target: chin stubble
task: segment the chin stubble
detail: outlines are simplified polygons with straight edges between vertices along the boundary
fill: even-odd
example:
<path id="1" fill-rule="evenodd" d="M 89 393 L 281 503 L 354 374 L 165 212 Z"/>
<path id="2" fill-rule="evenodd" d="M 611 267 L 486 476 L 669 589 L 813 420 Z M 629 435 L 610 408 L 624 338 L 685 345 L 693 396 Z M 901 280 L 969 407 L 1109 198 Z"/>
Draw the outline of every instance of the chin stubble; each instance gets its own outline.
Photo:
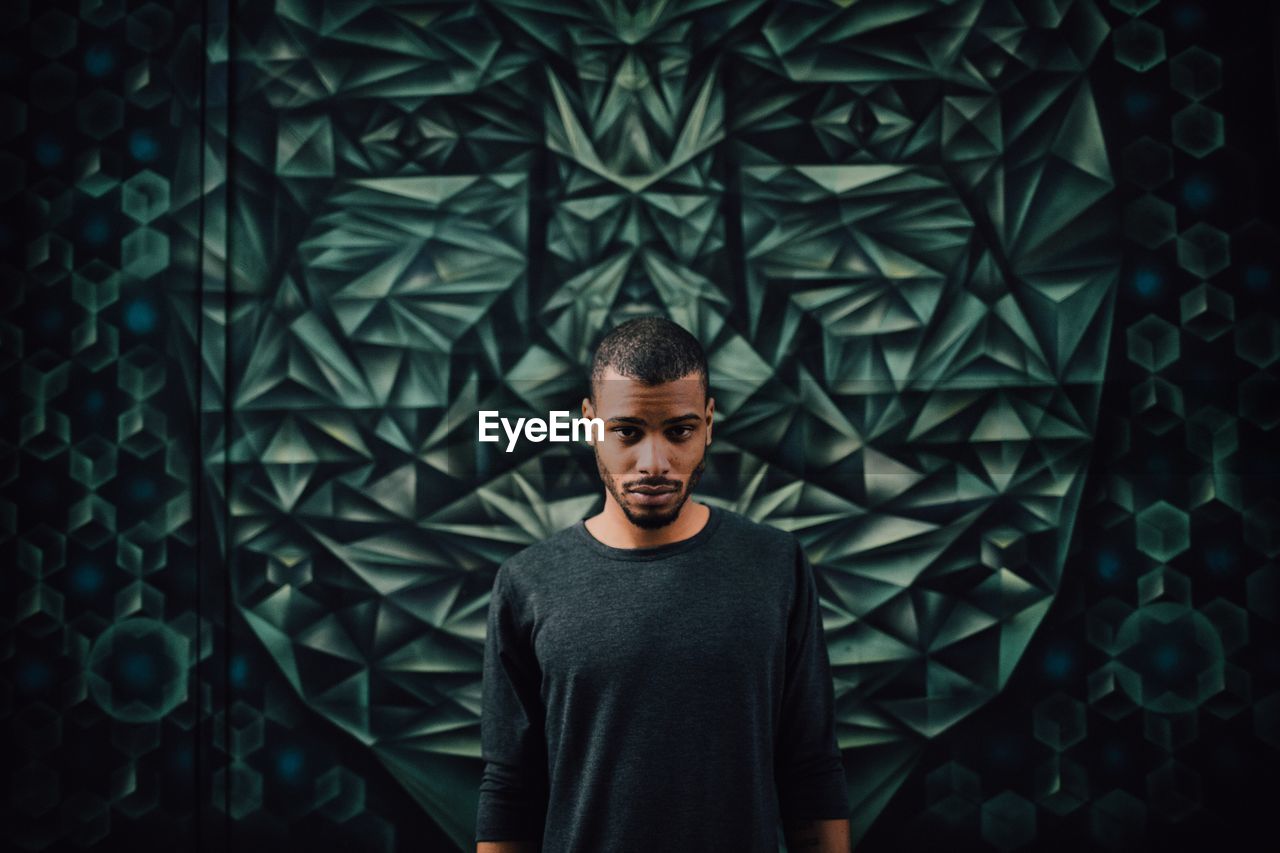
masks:
<path id="1" fill-rule="evenodd" d="M 607 488 L 632 524 L 642 529 L 650 530 L 659 529 L 673 523 L 679 516 L 684 504 L 688 500 L 699 481 L 706 467 L 705 448 L 699 463 L 691 473 L 687 484 L 682 488 L 680 497 L 674 507 L 667 513 L 660 515 L 636 515 L 629 508 L 625 500 L 625 494 L 618 487 L 616 481 L 601 461 L 598 449 L 593 446 L 593 451 L 596 459 L 598 471 Z"/>

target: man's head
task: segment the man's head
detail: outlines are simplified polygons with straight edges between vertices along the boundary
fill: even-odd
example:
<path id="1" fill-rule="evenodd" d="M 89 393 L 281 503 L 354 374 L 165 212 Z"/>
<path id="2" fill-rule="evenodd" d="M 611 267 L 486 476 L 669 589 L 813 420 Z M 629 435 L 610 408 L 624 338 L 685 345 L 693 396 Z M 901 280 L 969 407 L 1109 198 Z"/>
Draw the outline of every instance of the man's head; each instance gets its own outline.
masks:
<path id="1" fill-rule="evenodd" d="M 604 442 L 593 442 L 598 469 L 609 494 L 632 524 L 645 529 L 658 529 L 676 520 L 705 468 L 705 449 L 710 443 L 715 400 L 710 396 L 707 362 L 701 346 L 691 334 L 675 323 L 662 317 L 641 317 L 623 323 L 609 332 L 597 347 L 592 366 L 590 395 L 581 402 L 584 417 L 601 417 L 605 422 Z"/>

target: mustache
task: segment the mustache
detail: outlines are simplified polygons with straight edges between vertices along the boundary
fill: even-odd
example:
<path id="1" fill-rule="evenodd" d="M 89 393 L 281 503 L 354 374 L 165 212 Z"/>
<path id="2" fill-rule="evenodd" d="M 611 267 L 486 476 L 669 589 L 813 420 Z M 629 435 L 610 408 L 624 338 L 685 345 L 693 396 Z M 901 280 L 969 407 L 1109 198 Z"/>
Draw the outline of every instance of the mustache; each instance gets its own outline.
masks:
<path id="1" fill-rule="evenodd" d="M 663 479 L 648 478 L 628 483 L 625 487 L 628 491 L 637 487 L 664 487 L 679 488 L 682 482 Z"/>

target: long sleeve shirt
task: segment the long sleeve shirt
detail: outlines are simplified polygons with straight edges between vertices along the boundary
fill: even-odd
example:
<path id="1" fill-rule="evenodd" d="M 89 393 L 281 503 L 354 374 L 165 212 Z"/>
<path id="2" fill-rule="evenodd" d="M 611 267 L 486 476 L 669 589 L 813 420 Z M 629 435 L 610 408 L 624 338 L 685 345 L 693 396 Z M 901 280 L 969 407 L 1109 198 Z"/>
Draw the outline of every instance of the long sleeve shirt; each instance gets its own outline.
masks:
<path id="1" fill-rule="evenodd" d="M 620 549 L 595 540 L 582 520 L 509 558 L 497 571 L 490 599 L 482 685 L 482 756 L 485 763 L 478 807 L 476 840 L 541 840 L 543 853 L 667 853 L 720 851 L 777 853 L 780 820 L 837 819 L 849 816 L 845 773 L 835 733 L 833 686 L 813 570 L 795 536 L 714 506 L 704 527 L 689 539 L 650 548 Z"/>

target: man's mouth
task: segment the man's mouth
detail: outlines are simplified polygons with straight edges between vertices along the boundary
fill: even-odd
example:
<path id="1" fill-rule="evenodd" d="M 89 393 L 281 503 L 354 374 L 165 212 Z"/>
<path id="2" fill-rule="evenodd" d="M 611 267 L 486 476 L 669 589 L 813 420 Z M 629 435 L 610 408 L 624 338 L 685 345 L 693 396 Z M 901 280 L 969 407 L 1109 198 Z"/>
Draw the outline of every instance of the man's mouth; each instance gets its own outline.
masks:
<path id="1" fill-rule="evenodd" d="M 633 495 L 633 499 L 640 505 L 651 506 L 661 505 L 669 500 L 677 491 L 676 487 L 670 486 L 637 486 L 627 490 Z"/>

